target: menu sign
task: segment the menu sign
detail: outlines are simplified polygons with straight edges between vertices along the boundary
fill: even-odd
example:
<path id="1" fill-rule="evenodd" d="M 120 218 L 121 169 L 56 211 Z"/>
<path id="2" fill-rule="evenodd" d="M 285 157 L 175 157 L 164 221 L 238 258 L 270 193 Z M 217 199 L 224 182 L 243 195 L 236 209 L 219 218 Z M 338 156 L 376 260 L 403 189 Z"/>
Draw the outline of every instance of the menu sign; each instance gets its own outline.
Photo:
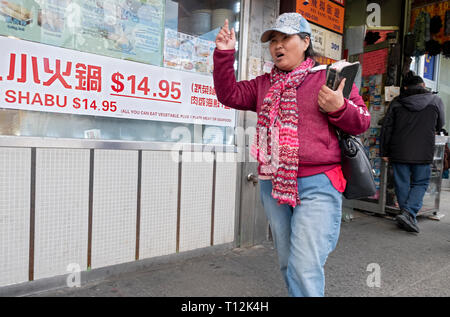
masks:
<path id="1" fill-rule="evenodd" d="M 162 65 L 162 56 L 165 0 L 107 0 L 1 0 L 0 5 L 0 35 L 11 36 L 30 41 L 87 52 L 160 66 Z"/>
<path id="2" fill-rule="evenodd" d="M 235 126 L 235 111 L 221 104 L 217 99 L 212 77 L 204 75 L 137 63 L 20 40 L 0 36 L 0 59 L 5 62 L 0 64 L 0 103 L 2 108 L 96 116 L 188 123 L 196 123 L 219 126 Z"/>

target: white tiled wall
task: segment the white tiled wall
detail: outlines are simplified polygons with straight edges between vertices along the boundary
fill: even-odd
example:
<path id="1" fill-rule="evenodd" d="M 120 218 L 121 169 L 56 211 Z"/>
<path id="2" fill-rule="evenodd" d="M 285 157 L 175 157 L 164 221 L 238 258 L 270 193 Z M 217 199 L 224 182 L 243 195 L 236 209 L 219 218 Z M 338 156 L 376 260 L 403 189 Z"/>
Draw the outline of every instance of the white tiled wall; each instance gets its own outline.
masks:
<path id="1" fill-rule="evenodd" d="M 180 251 L 186 251 L 210 246 L 212 201 L 213 162 L 192 162 L 193 154 L 188 152 L 183 152 L 182 178 L 181 195 L 180 226 Z"/>
<path id="2" fill-rule="evenodd" d="M 35 239 L 34 280 L 68 273 L 67 266 L 72 263 L 79 264 L 81 270 L 87 270 L 89 175 L 90 149 L 36 149 Z M 135 261 L 138 169 L 138 151 L 108 150 L 95 150 L 94 173 L 91 267 L 94 268 Z M 0 287 L 27 281 L 29 268 L 30 193 L 31 175 L 31 149 L 11 148 L 0 148 Z M 176 253 L 178 175 L 178 163 L 171 152 L 142 151 L 140 247 L 140 259 Z M 211 230 L 213 171 L 213 162 L 193 162 L 189 159 L 197 158 L 193 153 L 185 152 L 183 156 L 180 210 L 180 251 L 187 251 L 210 246 Z M 233 242 L 234 233 L 236 182 L 236 163 L 228 157 L 227 161 L 219 160 L 216 167 L 216 180 L 214 230 L 214 245 Z"/>
<path id="3" fill-rule="evenodd" d="M 138 168 L 138 151 L 110 150 L 95 150 L 95 157 L 93 203 L 92 255 L 92 268 L 96 268 L 133 261 L 135 258 L 136 236 L 137 194 Z"/>
<path id="4" fill-rule="evenodd" d="M 216 173 L 215 203 L 214 222 L 214 245 L 229 243 L 234 241 L 235 210 L 236 186 L 236 180 L 237 164 L 235 163 L 237 154 L 231 153 L 233 154 L 227 154 L 231 158 L 223 162 L 217 162 Z"/>
<path id="5" fill-rule="evenodd" d="M 141 202 L 141 210 L 139 256 L 141 259 L 170 254 L 176 253 L 177 204 L 178 184 L 178 163 L 172 156 L 171 152 L 143 151 L 142 156 Z"/>
<path id="6" fill-rule="evenodd" d="M 77 264 L 82 271 L 87 269 L 88 221 L 89 179 L 89 150 L 73 149 L 36 149 L 36 196 L 35 219 L 35 243 L 34 278 L 37 279 L 59 275 L 68 274 L 67 268 L 68 264 Z"/>
<path id="7" fill-rule="evenodd" d="M 29 260 L 29 240 L 30 208 L 30 182 L 31 150 L 18 148 L 0 148 L 0 286 L 2 286 L 24 282 L 28 280 Z"/>

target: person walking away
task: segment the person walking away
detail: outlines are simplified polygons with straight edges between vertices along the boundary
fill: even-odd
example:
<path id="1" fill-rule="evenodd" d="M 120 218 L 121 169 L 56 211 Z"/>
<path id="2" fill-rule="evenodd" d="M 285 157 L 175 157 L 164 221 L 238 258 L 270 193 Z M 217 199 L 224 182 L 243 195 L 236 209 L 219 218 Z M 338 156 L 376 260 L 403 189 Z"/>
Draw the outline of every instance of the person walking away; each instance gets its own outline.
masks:
<path id="1" fill-rule="evenodd" d="M 409 232 L 420 233 L 416 217 L 423 204 L 423 198 L 429 185 L 431 173 L 431 164 L 434 158 L 435 140 L 435 135 L 444 126 L 444 113 L 443 102 L 437 95 L 433 94 L 426 89 L 423 79 L 410 71 L 404 78 L 402 93 L 391 104 L 383 122 L 381 133 L 381 153 L 383 160 L 391 162 L 394 174 L 394 183 L 396 195 L 401 212 L 395 219 L 399 227 Z"/>
<path id="2" fill-rule="evenodd" d="M 445 144 L 444 161 L 443 178 L 448 179 L 449 179 L 450 158 L 450 150 L 448 146 L 448 143 Z"/>
<path id="3" fill-rule="evenodd" d="M 449 179 L 450 158 L 450 150 L 448 146 L 448 142 L 445 143 L 444 152 L 444 160 L 443 174 L 442 178 L 445 179 Z M 444 129 L 441 130 L 441 136 L 443 133 L 443 135 L 448 137 L 448 132 Z"/>
<path id="4" fill-rule="evenodd" d="M 269 221 L 281 271 L 290 296 L 324 296 L 325 281 L 324 268 L 327 257 L 335 248 L 339 237 L 342 207 L 342 193 L 345 189 L 346 182 L 341 169 L 341 153 L 335 130 L 335 126 L 350 134 L 357 135 L 367 130 L 370 124 L 370 115 L 355 85 L 348 100 L 344 98 L 342 92 L 345 82 L 335 91 L 326 87 L 326 66 L 318 66 L 313 58 L 315 54 L 311 42 L 311 26 L 299 13 L 285 13 L 278 17 L 273 27 L 265 31 L 261 38 L 262 43 L 270 41 L 269 50 L 275 65 L 270 73 L 259 76 L 252 80 L 236 82 L 234 64 L 236 38 L 234 29 L 230 30 L 227 20 L 217 36 L 214 54 L 214 67 L 213 76 L 216 93 L 220 102 L 234 109 L 252 111 L 258 113 L 257 133 L 251 151 L 258 161 L 258 171 L 262 203 Z"/>

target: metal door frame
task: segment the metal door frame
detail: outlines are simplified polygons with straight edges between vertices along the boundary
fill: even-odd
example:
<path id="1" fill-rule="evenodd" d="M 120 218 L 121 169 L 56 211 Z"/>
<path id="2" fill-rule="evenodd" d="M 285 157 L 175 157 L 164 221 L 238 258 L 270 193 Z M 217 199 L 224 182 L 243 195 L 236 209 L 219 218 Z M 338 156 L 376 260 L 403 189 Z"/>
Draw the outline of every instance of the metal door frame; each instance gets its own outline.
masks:
<path id="1" fill-rule="evenodd" d="M 260 201 L 259 188 L 259 182 L 255 184 L 247 180 L 247 175 L 252 174 L 257 175 L 257 163 L 249 161 L 249 144 L 252 140 L 244 134 L 240 134 L 236 133 L 236 143 L 238 156 L 236 184 L 236 204 L 235 227 L 235 247 L 247 247 L 259 244 L 269 238 L 269 226 L 263 209 Z M 252 0 L 242 0 L 241 5 L 239 51 L 239 64 L 238 81 L 247 79 L 248 59 L 248 48 L 250 28 L 250 21 Z M 237 124 L 236 126 L 241 132 L 247 128 L 249 114 L 243 111 L 238 111 L 236 120 Z"/>

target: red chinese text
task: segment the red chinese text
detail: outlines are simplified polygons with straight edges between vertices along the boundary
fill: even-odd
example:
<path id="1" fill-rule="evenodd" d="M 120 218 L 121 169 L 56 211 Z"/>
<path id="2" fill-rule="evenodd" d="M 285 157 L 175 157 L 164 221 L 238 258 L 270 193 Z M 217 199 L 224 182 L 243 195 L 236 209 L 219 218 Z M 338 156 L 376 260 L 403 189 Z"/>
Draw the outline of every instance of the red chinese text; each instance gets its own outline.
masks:
<path id="1" fill-rule="evenodd" d="M 71 61 L 63 62 L 59 59 L 52 61 L 46 57 L 39 59 L 34 56 L 30 56 L 26 54 L 19 54 L 11 53 L 9 61 L 9 72 L 5 80 L 12 81 L 16 79 L 18 83 L 25 83 L 31 80 L 36 84 L 41 84 L 44 86 L 51 86 L 59 84 L 62 88 L 80 90 L 101 92 L 102 85 L 101 84 L 102 79 L 101 74 L 101 67 L 92 65 L 88 65 L 81 63 L 77 63 L 75 67 L 75 72 L 72 71 L 73 64 Z M 77 84 L 74 88 L 71 84 L 71 76 L 74 72 Z M 31 69 L 28 68 L 29 63 L 31 63 Z M 31 74 L 26 73 L 31 70 Z M 0 76 L 0 81 L 4 78 Z M 18 74 L 17 79 L 15 74 Z"/>

